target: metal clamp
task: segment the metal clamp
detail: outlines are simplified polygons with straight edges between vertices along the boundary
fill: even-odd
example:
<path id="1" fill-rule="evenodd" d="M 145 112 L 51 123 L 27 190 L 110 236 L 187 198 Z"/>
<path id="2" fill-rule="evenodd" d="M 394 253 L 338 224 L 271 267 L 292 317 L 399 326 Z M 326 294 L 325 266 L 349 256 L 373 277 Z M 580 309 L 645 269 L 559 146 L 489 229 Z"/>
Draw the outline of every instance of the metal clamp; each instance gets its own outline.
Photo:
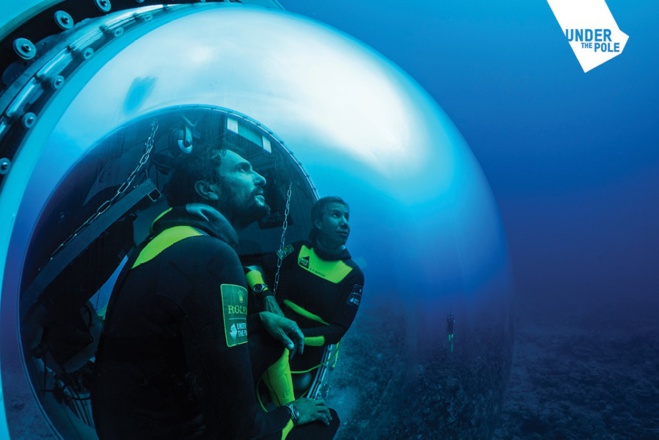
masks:
<path id="1" fill-rule="evenodd" d="M 37 120 L 37 117 L 35 113 L 31 112 L 28 112 L 23 115 L 22 119 L 22 123 L 24 127 L 28 129 L 33 127 Z"/>
<path id="2" fill-rule="evenodd" d="M 0 175 L 6 175 L 9 171 L 11 167 L 12 164 L 10 159 L 6 158 L 0 158 Z"/>
<path id="3" fill-rule="evenodd" d="M 25 60 L 33 59 L 36 55 L 36 48 L 34 44 L 29 40 L 25 38 L 16 38 L 13 43 L 13 48 L 16 54 L 21 58 Z"/>
<path id="4" fill-rule="evenodd" d="M 54 19 L 56 23 L 62 30 L 66 30 L 70 29 L 74 26 L 75 22 L 71 15 L 64 11 L 59 10 L 54 13 Z"/>
<path id="5" fill-rule="evenodd" d="M 108 13 L 111 9 L 111 4 L 109 0 L 94 0 L 94 2 L 96 6 L 101 12 Z"/>

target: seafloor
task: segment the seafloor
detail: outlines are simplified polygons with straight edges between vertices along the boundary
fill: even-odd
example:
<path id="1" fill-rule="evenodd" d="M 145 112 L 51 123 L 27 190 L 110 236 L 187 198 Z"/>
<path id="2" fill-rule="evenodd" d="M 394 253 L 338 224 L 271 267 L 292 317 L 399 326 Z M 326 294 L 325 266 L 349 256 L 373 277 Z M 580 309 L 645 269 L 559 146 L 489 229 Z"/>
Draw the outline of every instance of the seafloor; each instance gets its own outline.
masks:
<path id="1" fill-rule="evenodd" d="M 416 385 L 406 390 L 419 394 L 417 399 L 405 399 L 403 408 L 396 399 L 390 399 L 387 390 L 402 385 L 402 378 L 394 374 L 395 368 L 385 367 L 377 374 L 378 366 L 397 363 L 396 351 L 379 351 L 369 354 L 370 368 L 354 369 L 358 358 L 349 359 L 335 371 L 335 394 L 332 402 L 346 421 L 339 432 L 338 439 L 463 439 L 492 438 L 496 440 L 553 439 L 659 439 L 659 300 L 651 298 L 646 300 L 606 300 L 518 305 L 515 349 L 508 387 L 498 419 L 492 430 L 485 426 L 476 426 L 459 411 L 479 415 L 479 403 L 468 391 L 487 388 L 488 377 L 496 377 L 496 372 L 480 369 L 476 375 L 466 367 L 462 374 L 456 374 L 455 363 L 461 363 L 459 348 L 449 355 L 444 347 L 417 365 L 408 375 L 423 375 L 422 380 L 413 381 Z M 377 339 L 392 338 L 391 333 L 364 319 L 359 321 L 345 345 L 352 344 L 351 350 L 383 346 Z M 364 404 L 371 398 L 356 391 L 369 388 L 384 390 L 377 405 Z M 387 404 L 396 409 L 389 412 Z M 356 337 L 367 332 L 368 337 Z"/>
<path id="2" fill-rule="evenodd" d="M 614 300 L 600 299 L 579 304 L 557 302 L 553 309 L 544 305 L 519 307 L 516 347 L 511 376 L 500 422 L 495 434 L 496 440 L 519 439 L 625 439 L 644 440 L 659 439 L 659 299 L 636 300 L 629 298 Z"/>
<path id="3" fill-rule="evenodd" d="M 463 414 L 466 410 L 478 412 L 480 403 L 469 396 L 469 390 L 488 386 L 487 377 L 493 372 L 469 373 L 457 377 L 442 373 L 455 371 L 455 363 L 460 361 L 459 347 L 450 355 L 443 346 L 413 366 L 412 372 L 402 354 L 408 341 L 404 331 L 392 331 L 394 322 L 399 330 L 405 328 L 404 320 L 397 312 L 384 310 L 371 311 L 360 316 L 342 344 L 340 361 L 333 375 L 333 387 L 329 401 L 338 411 L 343 423 L 336 439 L 467 439 L 492 437 L 497 440 L 518 439 L 659 439 L 659 307 L 655 301 L 592 303 L 574 307 L 563 304 L 552 309 L 546 305 L 525 305 L 518 307 L 515 352 L 507 391 L 498 422 L 492 426 L 476 426 Z M 7 404 L 8 417 L 14 439 L 54 439 L 23 402 L 31 395 L 11 397 Z M 414 399 L 413 392 L 419 392 L 419 399 Z"/>

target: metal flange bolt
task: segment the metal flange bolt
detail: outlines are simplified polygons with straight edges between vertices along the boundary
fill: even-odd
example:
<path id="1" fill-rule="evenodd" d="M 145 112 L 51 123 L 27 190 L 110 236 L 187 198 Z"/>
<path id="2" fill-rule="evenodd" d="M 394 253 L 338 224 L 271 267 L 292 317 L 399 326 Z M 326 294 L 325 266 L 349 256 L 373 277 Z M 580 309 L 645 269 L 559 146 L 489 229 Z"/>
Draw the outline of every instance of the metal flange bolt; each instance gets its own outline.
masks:
<path id="1" fill-rule="evenodd" d="M 101 31 L 102 29 L 103 33 L 110 37 L 118 37 L 124 34 L 124 27 L 119 27 L 112 29 L 106 26 L 101 26 Z"/>
<path id="2" fill-rule="evenodd" d="M 28 60 L 33 59 L 36 55 L 36 48 L 33 43 L 29 40 L 25 38 L 16 38 L 13 43 L 13 48 L 17 55 L 23 59 Z"/>
<path id="3" fill-rule="evenodd" d="M 134 14 L 135 19 L 144 22 L 152 20 L 153 16 L 151 13 L 142 13 L 140 14 Z M 163 5 L 163 10 L 167 10 L 168 6 L 167 5 Z"/>
<path id="4" fill-rule="evenodd" d="M 7 158 L 0 158 L 0 175 L 6 175 L 9 171 L 11 167 L 11 161 Z"/>
<path id="5" fill-rule="evenodd" d="M 111 4 L 109 0 L 94 0 L 94 2 L 97 8 L 101 11 L 106 13 L 110 11 L 111 9 Z"/>
<path id="6" fill-rule="evenodd" d="M 57 90 L 61 88 L 65 81 L 64 77 L 60 75 L 56 75 L 49 79 L 48 83 L 50 87 L 54 90 Z"/>
<path id="7" fill-rule="evenodd" d="M 64 11 L 59 10 L 54 13 L 54 18 L 57 25 L 63 30 L 67 30 L 72 28 L 74 24 L 74 21 L 71 15 Z"/>
<path id="8" fill-rule="evenodd" d="M 22 121 L 24 127 L 29 129 L 29 128 L 33 127 L 37 120 L 37 116 L 33 113 L 32 112 L 28 112 L 23 116 Z"/>
<path id="9" fill-rule="evenodd" d="M 90 59 L 94 54 L 94 49 L 90 47 L 87 47 L 81 52 L 81 56 L 86 60 Z"/>

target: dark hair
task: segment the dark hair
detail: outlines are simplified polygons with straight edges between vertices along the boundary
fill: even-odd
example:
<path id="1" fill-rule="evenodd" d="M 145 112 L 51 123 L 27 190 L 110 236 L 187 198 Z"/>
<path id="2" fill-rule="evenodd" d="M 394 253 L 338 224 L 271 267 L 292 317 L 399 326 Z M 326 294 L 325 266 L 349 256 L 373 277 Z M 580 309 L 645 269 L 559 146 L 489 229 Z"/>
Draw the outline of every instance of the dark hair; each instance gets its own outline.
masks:
<path id="1" fill-rule="evenodd" d="M 225 135 L 212 144 L 196 139 L 192 150 L 189 154 L 181 153 L 177 159 L 171 179 L 162 189 L 170 206 L 180 206 L 190 203 L 204 201 L 195 190 L 195 183 L 200 180 L 206 180 L 214 184 L 217 179 L 217 169 L 221 164 L 227 150 L 244 156 L 242 149 L 231 136 Z"/>
<path id="2" fill-rule="evenodd" d="M 317 200 L 312 207 L 311 212 L 311 221 L 312 227 L 309 234 L 309 240 L 314 243 L 317 237 L 318 237 L 319 231 L 314 224 L 316 220 L 322 220 L 323 213 L 327 205 L 331 203 L 338 203 L 343 205 L 349 208 L 349 205 L 341 198 L 337 196 L 327 196 Z"/>

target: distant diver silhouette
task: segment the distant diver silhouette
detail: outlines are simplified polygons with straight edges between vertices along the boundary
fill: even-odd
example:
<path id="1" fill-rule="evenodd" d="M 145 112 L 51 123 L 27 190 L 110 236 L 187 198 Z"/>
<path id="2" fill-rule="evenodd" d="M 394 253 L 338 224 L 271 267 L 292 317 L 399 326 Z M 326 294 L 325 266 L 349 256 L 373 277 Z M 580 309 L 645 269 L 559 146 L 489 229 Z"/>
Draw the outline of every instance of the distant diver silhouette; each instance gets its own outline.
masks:
<path id="1" fill-rule="evenodd" d="M 447 329 L 449 348 L 450 352 L 454 352 L 454 328 L 455 318 L 452 312 L 448 312 L 450 313 L 447 316 Z"/>

